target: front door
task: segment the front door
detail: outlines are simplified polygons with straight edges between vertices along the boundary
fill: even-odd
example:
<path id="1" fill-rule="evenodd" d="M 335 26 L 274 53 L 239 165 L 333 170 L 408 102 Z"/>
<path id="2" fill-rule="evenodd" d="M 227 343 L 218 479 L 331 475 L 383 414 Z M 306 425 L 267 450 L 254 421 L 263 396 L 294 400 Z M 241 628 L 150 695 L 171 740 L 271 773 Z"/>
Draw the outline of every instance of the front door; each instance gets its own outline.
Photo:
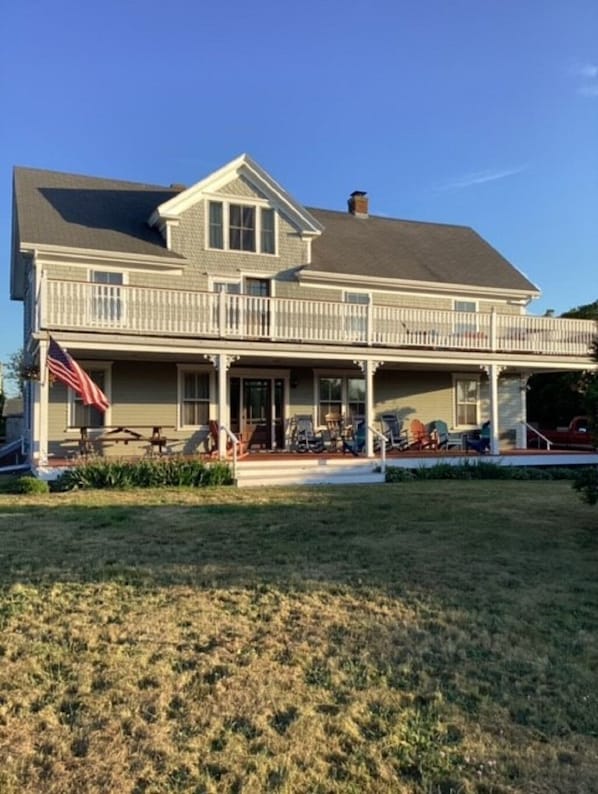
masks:
<path id="1" fill-rule="evenodd" d="M 270 379 L 259 379 L 243 379 L 242 422 L 241 432 L 248 447 L 257 447 L 265 449 L 270 449 L 272 445 L 272 383 Z"/>
<path id="2" fill-rule="evenodd" d="M 284 380 L 280 378 L 245 378 L 233 377 L 230 381 L 230 420 L 232 433 L 241 434 L 248 447 L 267 449 L 284 449 Z"/>

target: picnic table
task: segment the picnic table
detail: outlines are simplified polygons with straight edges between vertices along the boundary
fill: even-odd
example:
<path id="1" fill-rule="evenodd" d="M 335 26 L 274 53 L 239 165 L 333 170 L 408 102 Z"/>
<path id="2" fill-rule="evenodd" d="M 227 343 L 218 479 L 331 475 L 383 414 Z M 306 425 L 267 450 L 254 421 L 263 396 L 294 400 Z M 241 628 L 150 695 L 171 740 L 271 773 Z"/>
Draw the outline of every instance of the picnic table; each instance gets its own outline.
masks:
<path id="1" fill-rule="evenodd" d="M 150 452 L 157 448 L 158 454 L 162 454 L 168 442 L 167 438 L 164 433 L 164 429 L 174 429 L 174 426 L 152 425 L 135 425 L 134 429 L 124 425 L 101 427 L 102 432 L 92 439 L 89 435 L 89 428 L 85 426 L 79 427 L 80 433 L 79 447 L 81 454 L 86 455 L 93 451 L 92 441 L 129 444 L 131 442 L 147 441 L 150 445 Z"/>

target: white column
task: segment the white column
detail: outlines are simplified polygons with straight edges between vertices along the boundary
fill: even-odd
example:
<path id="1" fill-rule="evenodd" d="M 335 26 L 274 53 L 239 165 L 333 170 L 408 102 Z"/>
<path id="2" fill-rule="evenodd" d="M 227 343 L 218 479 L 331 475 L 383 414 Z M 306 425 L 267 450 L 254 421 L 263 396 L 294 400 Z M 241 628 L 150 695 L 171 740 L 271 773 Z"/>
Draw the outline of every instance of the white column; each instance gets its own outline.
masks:
<path id="1" fill-rule="evenodd" d="M 487 368 L 490 390 L 490 420 L 491 424 L 490 451 L 492 455 L 499 455 L 499 437 L 498 414 L 498 378 L 502 368 L 495 364 L 490 364 Z"/>
<path id="2" fill-rule="evenodd" d="M 227 442 L 227 434 L 220 429 L 225 425 L 230 431 L 229 422 L 228 381 L 227 372 L 232 362 L 238 360 L 239 356 L 231 355 L 224 353 L 210 355 L 206 354 L 204 358 L 210 361 L 217 370 L 218 375 L 217 379 L 218 387 L 218 424 L 219 428 L 218 437 L 218 454 L 220 458 L 226 458 Z"/>
<path id="3" fill-rule="evenodd" d="M 367 360 L 359 361 L 357 360 L 353 362 L 358 365 L 364 374 L 365 378 L 365 422 L 366 426 L 365 431 L 365 452 L 367 457 L 370 458 L 374 456 L 374 438 L 372 433 L 369 428 L 374 422 L 374 375 L 378 367 L 382 366 L 383 362 L 374 360 Z"/>
<path id="4" fill-rule="evenodd" d="M 40 466 L 48 465 L 48 412 L 49 390 L 49 378 L 47 370 L 47 354 L 48 342 L 40 339 L 39 346 L 39 380 L 34 382 L 32 391 L 34 400 L 31 445 L 32 457 L 35 465 Z"/>
<path id="5" fill-rule="evenodd" d="M 517 439 L 516 444 L 519 449 L 527 449 L 527 429 L 526 425 L 527 421 L 527 394 L 529 374 L 527 373 L 520 373 L 520 421 L 517 430 Z"/>
<path id="6" fill-rule="evenodd" d="M 228 410 L 227 378 L 228 363 L 226 354 L 221 353 L 218 358 L 218 421 L 219 425 L 218 450 L 219 457 L 223 459 L 226 457 L 227 439 L 226 433 L 221 430 L 223 426 L 228 427 L 229 423 Z"/>

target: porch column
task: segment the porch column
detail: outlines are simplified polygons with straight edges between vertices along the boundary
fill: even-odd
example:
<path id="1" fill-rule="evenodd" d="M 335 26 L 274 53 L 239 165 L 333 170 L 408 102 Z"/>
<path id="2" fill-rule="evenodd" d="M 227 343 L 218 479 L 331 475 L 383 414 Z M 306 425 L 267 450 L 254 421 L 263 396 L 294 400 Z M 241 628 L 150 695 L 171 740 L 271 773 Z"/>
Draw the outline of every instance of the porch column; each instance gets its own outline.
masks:
<path id="1" fill-rule="evenodd" d="M 31 440 L 31 449 L 30 453 L 35 466 L 46 466 L 48 461 L 48 412 L 49 390 L 49 379 L 47 369 L 47 356 L 48 342 L 40 339 L 39 346 L 39 380 L 32 383 L 33 401 L 33 408 Z"/>
<path id="2" fill-rule="evenodd" d="M 368 360 L 354 361 L 355 364 L 360 367 L 365 377 L 365 437 L 366 441 L 365 446 L 366 457 L 370 458 L 374 456 L 374 438 L 372 433 L 369 428 L 374 422 L 374 375 L 376 371 L 385 362 L 366 359 Z"/>
<path id="3" fill-rule="evenodd" d="M 490 420 L 491 424 L 490 449 L 491 454 L 495 455 L 499 455 L 499 437 L 498 414 L 498 378 L 503 368 L 495 364 L 485 367 L 489 377 L 490 395 Z"/>
<path id="4" fill-rule="evenodd" d="M 530 375 L 529 373 L 520 373 L 520 421 L 517 428 L 517 435 L 516 446 L 520 449 L 527 449 L 527 429 L 526 425 L 527 421 L 527 398 L 528 382 Z"/>
<path id="5" fill-rule="evenodd" d="M 218 376 L 218 423 L 219 427 L 218 440 L 218 456 L 223 459 L 226 457 L 227 444 L 228 440 L 226 433 L 221 429 L 224 425 L 230 432 L 229 421 L 228 382 L 227 372 L 231 364 L 240 357 L 224 353 L 213 355 L 205 355 L 206 359 L 210 360 L 217 370 Z"/>

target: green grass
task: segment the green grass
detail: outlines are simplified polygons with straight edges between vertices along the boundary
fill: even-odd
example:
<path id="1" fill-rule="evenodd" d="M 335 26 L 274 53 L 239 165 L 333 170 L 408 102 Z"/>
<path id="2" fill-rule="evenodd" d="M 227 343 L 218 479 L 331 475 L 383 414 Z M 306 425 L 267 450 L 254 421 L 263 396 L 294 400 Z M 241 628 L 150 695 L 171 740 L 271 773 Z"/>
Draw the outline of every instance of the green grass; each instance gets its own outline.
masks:
<path id="1" fill-rule="evenodd" d="M 567 482 L 433 482 L 345 488 L 100 492 L 0 497 L 0 793 L 117 792 L 136 794 L 292 792 L 407 792 L 427 794 L 588 793 L 598 791 L 598 510 L 582 503 Z"/>

